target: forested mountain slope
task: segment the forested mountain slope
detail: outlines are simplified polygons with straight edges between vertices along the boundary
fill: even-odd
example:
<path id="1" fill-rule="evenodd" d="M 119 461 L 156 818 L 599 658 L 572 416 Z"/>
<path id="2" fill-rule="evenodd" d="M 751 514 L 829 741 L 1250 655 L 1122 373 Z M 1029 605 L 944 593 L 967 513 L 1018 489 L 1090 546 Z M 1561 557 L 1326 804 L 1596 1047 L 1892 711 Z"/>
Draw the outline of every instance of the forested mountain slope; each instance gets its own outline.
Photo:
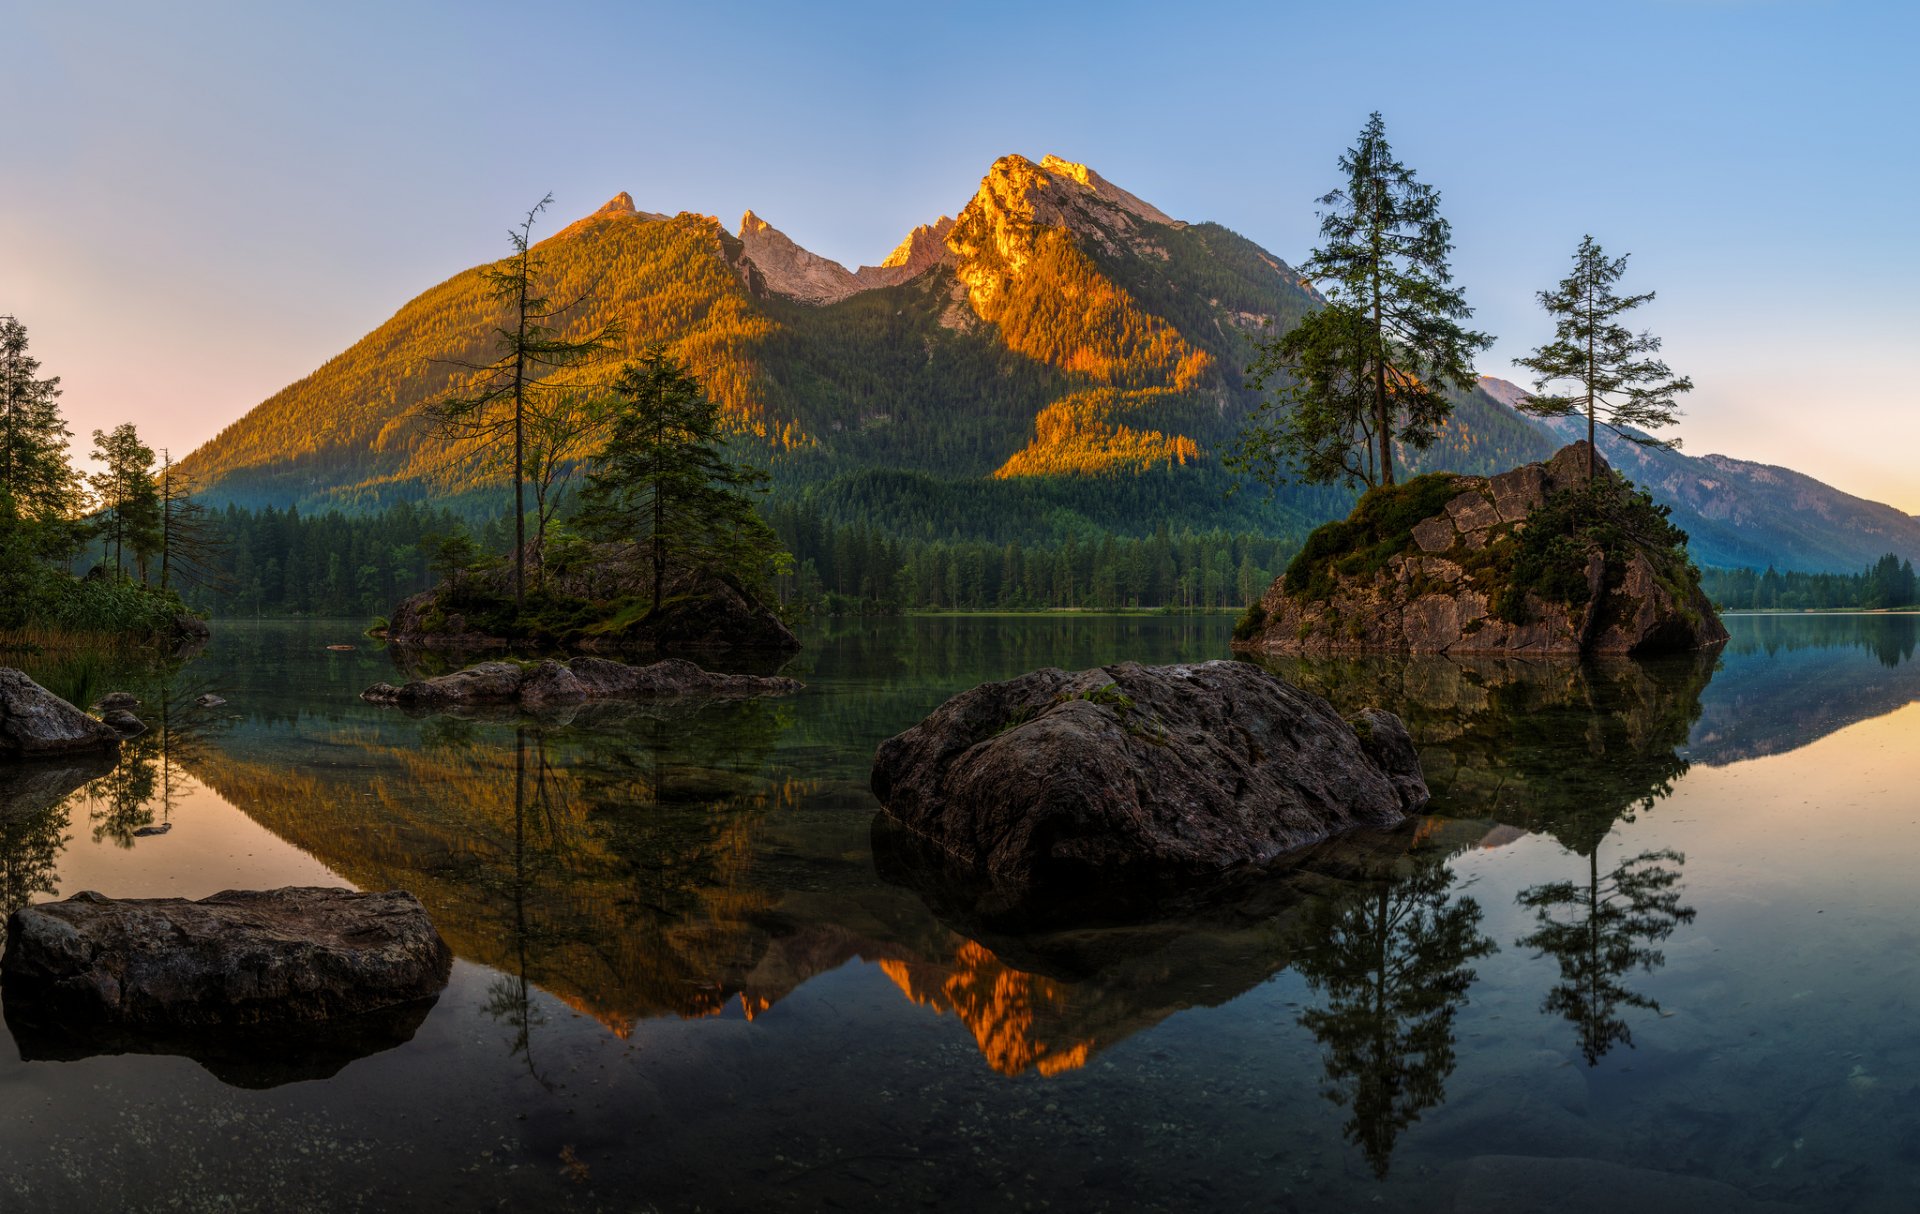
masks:
<path id="1" fill-rule="evenodd" d="M 810 496 L 827 515 L 920 535 L 1038 538 L 1078 525 L 1142 535 L 1165 522 L 1291 534 L 1347 509 L 1348 492 L 1298 489 L 1228 496 L 1217 456 L 1255 402 L 1242 377 L 1256 338 L 1291 324 L 1315 304 L 1313 293 L 1283 261 L 1219 225 L 1180 223 L 1079 164 L 1010 156 L 997 161 L 959 215 L 917 228 L 882 266 L 850 271 L 807 252 L 750 211 L 734 235 L 709 216 L 641 213 L 626 194 L 536 246 L 557 298 L 586 297 L 563 327 L 574 336 L 619 319 L 629 353 L 660 340 L 701 374 L 752 457 L 768 465 L 782 494 Z M 418 296 L 354 346 L 235 422 L 186 461 L 216 502 L 353 507 L 484 489 L 489 476 L 425 427 L 419 406 L 463 384 L 460 362 L 484 362 L 503 313 L 485 294 L 478 266 Z M 1476 392 L 1425 464 L 1487 472 L 1542 455 L 1540 431 Z"/>
<path id="2" fill-rule="evenodd" d="M 1294 487 L 1235 492 L 1218 459 L 1256 402 L 1243 377 L 1257 341 L 1298 321 L 1317 297 L 1288 264 L 1219 224 L 1180 222 L 1077 163 L 1005 156 L 956 215 L 917 227 L 881 265 L 850 270 L 807 251 L 751 211 L 731 233 L 712 217 L 641 212 L 625 193 L 536 246 L 556 299 L 584 298 L 563 326 L 574 337 L 620 320 L 627 354 L 659 340 L 701 375 L 740 439 L 735 449 L 772 470 L 777 493 L 831 520 L 916 539 L 1056 542 L 1073 533 L 1151 534 L 1156 528 L 1218 529 L 1293 538 L 1351 506 L 1348 490 Z M 215 502 L 357 508 L 430 498 L 484 517 L 502 509 L 498 477 L 425 426 L 420 406 L 464 384 L 460 363 L 486 362 L 503 312 L 484 292 L 483 267 L 471 268 L 416 297 L 355 345 L 249 412 L 185 461 Z M 1702 564 L 1854 571 L 1887 551 L 1920 557 L 1920 522 L 1790 471 L 1717 456 L 1696 458 L 1605 439 L 1606 456 L 1674 509 Z M 1574 435 L 1572 423 L 1542 423 L 1512 410 L 1521 388 L 1488 378 L 1461 400 L 1437 447 L 1409 465 L 1485 474 L 1543 458 Z"/>

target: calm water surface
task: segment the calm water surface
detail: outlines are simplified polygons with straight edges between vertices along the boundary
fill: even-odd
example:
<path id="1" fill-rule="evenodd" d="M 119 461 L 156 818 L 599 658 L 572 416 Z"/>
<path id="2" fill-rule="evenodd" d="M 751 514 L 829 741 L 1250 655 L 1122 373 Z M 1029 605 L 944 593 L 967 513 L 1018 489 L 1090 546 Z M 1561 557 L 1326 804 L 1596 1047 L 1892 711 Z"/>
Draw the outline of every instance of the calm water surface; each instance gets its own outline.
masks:
<path id="1" fill-rule="evenodd" d="M 0 1044 L 0 1209 L 955 1208 L 1910 1211 L 1920 1207 L 1920 921 L 1913 848 L 1920 817 L 1920 677 L 1913 617 L 1738 617 L 1717 660 L 1589 666 L 1431 660 L 1281 662 L 1275 668 L 1349 709 L 1377 702 L 1409 720 L 1435 793 L 1432 816 L 1390 835 L 1340 840 L 1263 879 L 1170 906 L 1151 921 L 1035 931 L 976 921 L 966 906 L 872 844 L 872 748 L 963 688 L 1037 667 L 1223 657 L 1230 620 L 1089 617 L 834 622 L 810 635 L 797 698 L 692 709 L 590 711 L 571 720 L 414 718 L 355 699 L 393 665 L 343 624 L 225 624 L 199 659 L 135 671 L 80 660 L 35 664 L 35 676 L 73 698 L 132 689 L 153 729 L 117 765 L 0 775 L 0 881 L 8 907 L 94 889 L 114 896 L 202 896 L 227 888 L 312 883 L 413 890 L 459 955 L 451 985 L 427 1014 L 341 1037 L 118 1056 L 8 1033 Z"/>

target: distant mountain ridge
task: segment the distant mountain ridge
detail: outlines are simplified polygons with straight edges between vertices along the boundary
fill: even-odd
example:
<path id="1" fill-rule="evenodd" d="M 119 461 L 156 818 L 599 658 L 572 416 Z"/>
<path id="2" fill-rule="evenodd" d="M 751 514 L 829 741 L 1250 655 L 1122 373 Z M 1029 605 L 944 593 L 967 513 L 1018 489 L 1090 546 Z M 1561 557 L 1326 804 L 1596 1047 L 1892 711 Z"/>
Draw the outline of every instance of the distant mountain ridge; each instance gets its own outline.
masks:
<path id="1" fill-rule="evenodd" d="M 1858 571 L 1888 552 L 1920 560 L 1920 521 L 1890 506 L 1856 497 L 1794 470 L 1715 454 L 1694 457 L 1678 451 L 1640 445 L 1601 428 L 1600 450 L 1615 467 L 1673 509 L 1673 519 L 1688 531 L 1696 563 L 1726 567 L 1775 567 L 1784 572 Z M 1586 437 L 1584 418 L 1526 419 L 1565 443 Z M 1493 400 L 1511 408 L 1528 394 L 1519 385 L 1483 376 L 1480 385 Z"/>
<path id="2" fill-rule="evenodd" d="M 1243 377 L 1259 339 L 1294 324 L 1319 297 L 1288 263 L 1218 224 L 1181 222 L 1077 162 L 1012 155 L 998 159 L 959 212 L 913 229 L 880 265 L 850 269 L 806 249 L 751 210 L 732 231 L 710 216 L 641 211 L 625 192 L 537 244 L 555 298 L 586 297 L 563 328 L 577 334 L 618 319 L 630 354 L 657 340 L 699 372 L 750 456 L 767 463 L 779 493 L 810 494 L 824 512 L 905 534 L 1032 540 L 1089 528 L 1145 535 L 1158 526 L 1226 527 L 1295 536 L 1348 508 L 1350 493 L 1306 486 L 1234 495 L 1217 459 L 1258 401 Z M 485 362 L 501 315 L 475 266 L 422 293 L 344 352 L 251 410 L 184 461 L 216 501 L 325 508 L 469 495 L 499 481 L 427 429 L 419 406 L 464 384 L 458 362 Z M 1903 533 L 1857 500 L 1809 481 L 1794 492 L 1827 505 L 1846 542 L 1820 544 L 1751 464 L 1716 469 L 1738 501 L 1719 502 L 1684 456 L 1649 465 L 1648 481 L 1696 535 L 1707 563 L 1760 563 L 1777 551 L 1782 568 L 1857 567 L 1863 547 L 1902 551 Z M 1552 427 L 1517 414 L 1499 395 L 1515 388 L 1490 380 L 1463 397 L 1438 446 L 1411 465 L 1484 474 L 1545 457 L 1564 440 Z"/>

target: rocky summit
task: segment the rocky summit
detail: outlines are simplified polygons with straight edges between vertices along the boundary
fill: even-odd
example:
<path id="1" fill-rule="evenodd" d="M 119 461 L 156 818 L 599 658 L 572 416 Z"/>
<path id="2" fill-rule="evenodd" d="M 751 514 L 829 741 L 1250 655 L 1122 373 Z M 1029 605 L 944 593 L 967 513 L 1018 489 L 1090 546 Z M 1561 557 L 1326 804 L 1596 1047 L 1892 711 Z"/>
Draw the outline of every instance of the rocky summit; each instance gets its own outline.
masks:
<path id="1" fill-rule="evenodd" d="M 1435 473 L 1369 493 L 1348 519 L 1316 530 L 1286 572 L 1240 622 L 1233 645 L 1238 651 L 1262 653 L 1385 652 L 1550 656 L 1637 655 L 1705 649 L 1725 642 L 1727 635 L 1685 549 L 1686 535 L 1667 524 L 1665 513 L 1593 455 L 1595 476 L 1588 478 L 1589 446 L 1580 441 L 1551 458 L 1487 478 Z"/>
<path id="2" fill-rule="evenodd" d="M 1034 887 L 1094 876 L 1203 874 L 1259 863 L 1355 826 L 1392 826 L 1429 800 L 1417 757 L 1402 723 L 1392 714 L 1369 709 L 1349 724 L 1323 699 L 1248 663 L 1218 662 L 1151 667 L 1128 663 L 1076 672 L 1046 668 L 1006 682 L 984 684 L 949 700 L 921 723 L 882 744 L 875 757 L 871 786 L 891 818 L 963 864 L 1002 882 Z"/>

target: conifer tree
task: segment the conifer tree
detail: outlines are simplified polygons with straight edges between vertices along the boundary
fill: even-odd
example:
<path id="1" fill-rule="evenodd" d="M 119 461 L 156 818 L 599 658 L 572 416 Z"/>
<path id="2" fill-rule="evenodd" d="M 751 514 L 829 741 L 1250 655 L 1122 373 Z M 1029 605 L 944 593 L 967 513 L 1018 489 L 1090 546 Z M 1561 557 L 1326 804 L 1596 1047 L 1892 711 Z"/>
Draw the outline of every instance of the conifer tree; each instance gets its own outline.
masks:
<path id="1" fill-rule="evenodd" d="M 172 590 L 175 580 L 222 590 L 233 588 L 221 571 L 223 557 L 230 540 L 214 514 L 194 497 L 198 486 L 170 459 L 170 452 L 163 450 L 156 486 L 159 521 L 160 590 Z"/>
<path id="2" fill-rule="evenodd" d="M 132 423 L 123 423 L 110 432 L 94 430 L 92 458 L 100 462 L 101 470 L 88 476 L 100 513 L 101 536 L 112 553 L 116 574 L 124 574 L 124 554 L 130 549 L 144 571 L 146 559 L 159 547 L 161 516 L 158 491 L 153 476 L 155 452 L 141 441 Z"/>
<path id="3" fill-rule="evenodd" d="M 660 611 L 669 568 L 731 572 L 760 588 L 780 550 L 777 538 L 755 510 L 749 493 L 764 488 L 766 473 L 729 461 L 723 454 L 717 406 L 708 398 L 698 379 L 657 344 L 623 369 L 612 386 L 614 405 L 606 444 L 591 462 L 580 522 L 586 533 L 603 539 L 638 542 L 646 552 L 653 582 L 649 616 Z"/>
<path id="4" fill-rule="evenodd" d="M 549 193 L 527 213 L 522 224 L 509 232 L 513 253 L 504 261 L 484 270 L 485 283 L 495 299 L 506 307 L 506 323 L 496 330 L 498 357 L 488 364 L 459 364 L 476 373 L 469 392 L 449 395 L 427 405 L 427 414 L 448 435 L 480 443 L 493 461 L 507 464 L 514 488 L 514 582 L 516 607 L 524 607 L 526 574 L 525 491 L 528 469 L 527 438 L 529 400 L 579 389 L 580 383 L 562 380 L 554 372 L 583 365 L 605 351 L 620 335 L 620 325 L 611 321 L 580 340 L 563 337 L 556 323 L 584 300 L 556 302 L 546 292 L 541 257 L 531 245 L 531 229 L 537 217 L 553 200 Z"/>
<path id="5" fill-rule="evenodd" d="M 1273 484 L 1290 467 L 1295 478 L 1311 483 L 1361 480 L 1372 486 L 1395 484 L 1394 443 L 1425 451 L 1453 409 L 1449 390 L 1467 391 L 1474 383 L 1473 356 L 1491 344 L 1492 337 L 1463 327 L 1472 312 L 1450 274 L 1451 228 L 1439 212 L 1440 195 L 1392 155 L 1378 111 L 1338 162 L 1346 184 L 1321 198 L 1321 242 L 1301 269 L 1325 291 L 1326 303 L 1291 332 L 1264 346 L 1251 372 L 1257 385 L 1277 380 L 1284 386 L 1262 406 L 1243 434 L 1231 465 Z"/>
<path id="6" fill-rule="evenodd" d="M 69 431 L 58 410 L 59 377 L 38 378 L 39 364 L 28 352 L 27 330 L 14 316 L 0 316 L 0 519 L 9 522 L 20 519 L 47 521 L 68 515 L 78 503 L 78 482 L 66 456 Z"/>
<path id="7" fill-rule="evenodd" d="M 1654 291 L 1621 297 L 1614 288 L 1626 269 L 1627 255 L 1611 260 L 1589 234 L 1575 251 L 1573 271 L 1554 290 L 1538 292 L 1538 299 L 1555 323 L 1554 339 L 1518 362 L 1534 372 L 1536 392 L 1520 403 L 1522 411 L 1550 417 L 1586 415 L 1588 425 L 1588 479 L 1594 477 L 1594 445 L 1599 424 L 1631 442 L 1673 449 L 1680 444 L 1633 432 L 1672 426 L 1680 413 L 1674 397 L 1694 388 L 1690 377 L 1675 377 L 1665 362 L 1656 358 L 1662 341 L 1646 331 L 1636 335 L 1618 320 L 1622 315 L 1655 298 Z M 1546 395 L 1548 385 L 1564 381 L 1577 385 L 1579 391 L 1568 395 Z"/>

